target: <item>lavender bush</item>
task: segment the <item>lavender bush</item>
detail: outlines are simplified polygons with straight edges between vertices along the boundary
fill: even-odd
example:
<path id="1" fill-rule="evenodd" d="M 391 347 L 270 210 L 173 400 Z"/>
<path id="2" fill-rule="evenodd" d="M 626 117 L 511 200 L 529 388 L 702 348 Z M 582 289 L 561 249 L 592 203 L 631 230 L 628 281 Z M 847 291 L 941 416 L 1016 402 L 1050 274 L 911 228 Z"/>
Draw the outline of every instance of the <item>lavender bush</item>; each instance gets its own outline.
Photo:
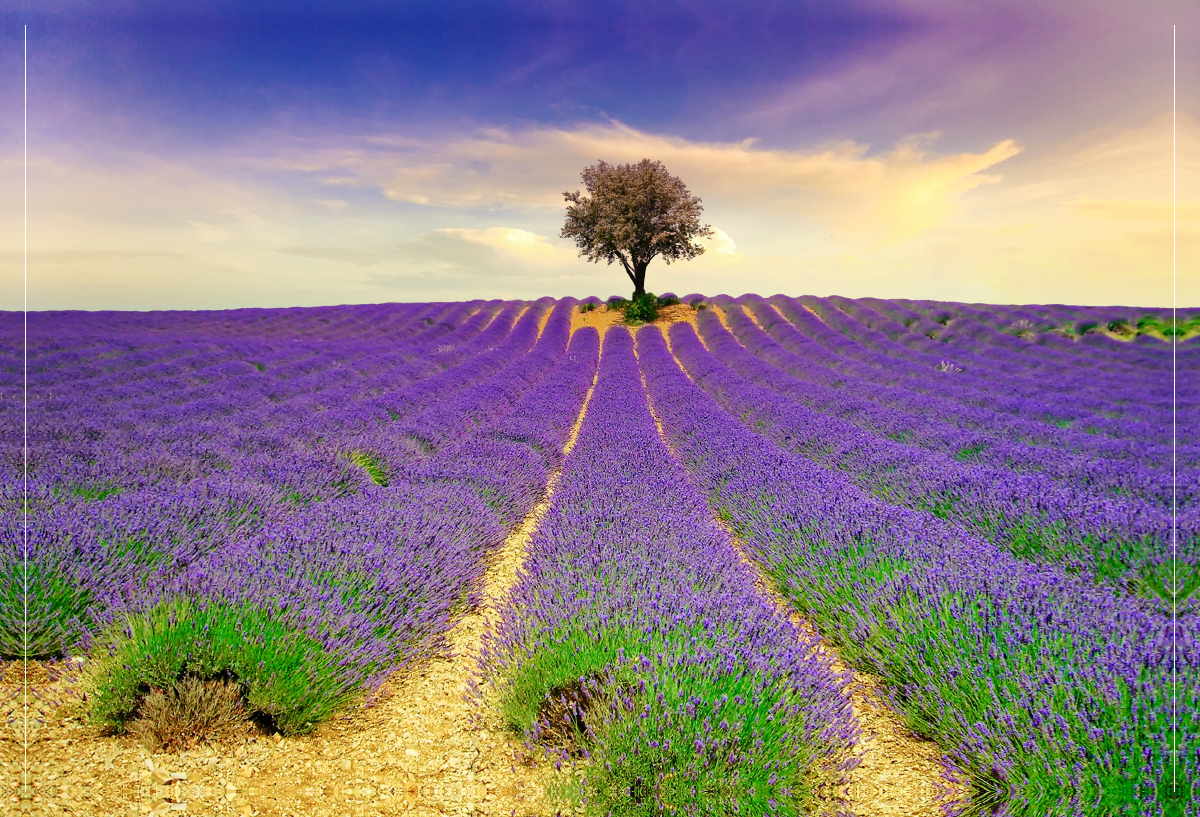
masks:
<path id="1" fill-rule="evenodd" d="M 676 363 L 657 330 L 639 332 L 639 352 L 651 399 L 679 456 L 784 593 L 834 641 L 847 659 L 880 675 L 890 687 L 893 703 L 918 733 L 934 737 L 954 757 L 973 785 L 971 812 L 1022 815 L 1129 814 L 1197 814 L 1192 797 L 1200 792 L 1200 684 L 1199 605 L 1193 600 L 1181 606 L 1175 629 L 1164 605 L 1135 597 L 1121 598 L 1054 565 L 1032 565 L 930 515 L 888 505 L 863 493 L 848 479 L 780 449 L 748 429 L 692 383 Z M 1181 663 L 1178 722 L 1172 719 L 1169 646 L 1173 635 L 1178 639 Z M 1179 740 L 1180 787 L 1172 793 L 1167 786 L 1173 731 Z M 685 324 L 670 332 L 676 345 L 695 335 Z"/>
<path id="2" fill-rule="evenodd" d="M 843 692 L 845 679 L 833 675 L 827 661 L 811 656 L 814 640 L 800 635 L 755 589 L 754 579 L 660 440 L 647 405 L 628 332 L 617 328 L 606 335 L 598 382 L 575 448 L 567 459 L 549 511 L 530 544 L 530 557 L 503 612 L 503 626 L 487 641 L 481 668 L 495 679 L 508 721 L 529 738 L 561 749 L 565 761 L 573 747 L 586 760 L 575 798 L 588 814 L 661 814 L 665 810 L 693 814 L 805 814 L 813 807 L 817 788 L 838 774 L 857 729 Z"/>
<path id="3" fill-rule="evenodd" d="M 880 675 L 892 704 L 916 731 L 936 739 L 973 788 L 967 813 L 1007 815 L 1196 815 L 1200 792 L 1200 567 L 1200 386 L 1193 314 L 1063 305 L 1008 307 L 878 299 L 691 296 L 700 329 L 643 327 L 634 345 L 625 329 L 609 330 L 602 359 L 596 330 L 569 331 L 575 299 L 160 313 L 30 313 L 28 351 L 21 346 L 22 316 L 0 316 L 0 660 L 82 656 L 96 684 L 90 714 L 115 730 L 143 722 L 150 688 L 176 703 L 208 683 L 236 690 L 235 708 L 303 733 L 397 669 L 436 650 L 458 614 L 480 601 L 481 579 L 499 544 L 539 501 L 556 469 L 562 479 L 482 663 L 514 728 L 583 772 L 563 793 L 589 813 L 805 813 L 844 769 L 857 732 L 839 679 L 763 596 L 714 513 L 734 529 L 747 556 L 851 663 Z M 600 365 L 595 391 L 573 454 L 562 450 Z M 22 382 L 29 351 L 29 472 L 24 472 Z M 670 446 L 660 439 L 641 378 Z"/>

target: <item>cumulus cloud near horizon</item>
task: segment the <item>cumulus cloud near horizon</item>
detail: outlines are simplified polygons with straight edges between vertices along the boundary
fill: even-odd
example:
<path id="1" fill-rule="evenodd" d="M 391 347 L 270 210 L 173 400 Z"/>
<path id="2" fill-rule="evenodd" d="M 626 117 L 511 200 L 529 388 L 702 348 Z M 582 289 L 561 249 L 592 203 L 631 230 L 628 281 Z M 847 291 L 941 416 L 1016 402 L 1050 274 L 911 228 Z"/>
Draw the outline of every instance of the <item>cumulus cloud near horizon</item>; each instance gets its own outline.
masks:
<path id="1" fill-rule="evenodd" d="M 705 201 L 704 223 L 715 223 L 703 256 L 683 264 L 652 264 L 655 291 L 750 291 L 912 297 L 1016 303 L 1170 303 L 1172 262 L 1170 112 L 1135 125 L 1123 124 L 1022 150 L 1014 140 L 1002 139 L 975 152 L 938 155 L 935 134 L 915 135 L 878 154 L 852 141 L 791 151 L 762 149 L 755 140 L 717 144 L 644 133 L 617 123 L 558 129 L 487 129 L 434 142 L 400 138 L 326 138 L 323 143 L 258 140 L 284 146 L 264 157 L 234 146 L 203 156 L 123 155 L 118 163 L 65 149 L 44 151 L 30 163 L 30 308 L 203 308 L 485 297 L 501 292 L 523 296 L 613 294 L 627 285 L 619 266 L 587 263 L 559 233 L 563 217 L 562 190 L 580 188 L 578 171 L 600 158 L 614 163 L 657 157 Z M 1200 305 L 1200 275 L 1195 274 L 1200 206 L 1200 125 L 1181 113 L 1178 118 L 1178 303 Z M 0 203 L 0 308 L 21 309 L 22 211 L 18 200 Z M 0 156 L 0 177 L 15 187 L 21 183 L 22 162 Z"/>
<path id="2" fill-rule="evenodd" d="M 762 149 L 753 138 L 734 143 L 708 143 L 644 132 L 615 121 L 572 128 L 483 128 L 473 134 L 426 141 L 404 137 L 374 136 L 351 140 L 352 146 L 338 149 L 295 143 L 273 156 L 250 161 L 261 167 L 305 173 L 338 187 L 376 188 L 393 201 L 432 207 L 462 209 L 562 210 L 567 189 L 580 189 L 579 171 L 601 159 L 614 165 L 655 158 L 686 183 L 693 195 L 724 208 L 767 208 L 795 214 L 860 239 L 882 244 L 905 240 L 946 219 L 964 192 L 1001 180 L 997 173 L 983 173 L 1023 150 L 1014 139 L 1001 140 L 979 153 L 933 155 L 926 147 L 938 137 L 936 133 L 906 138 L 887 151 L 868 156 L 869 145 L 848 141 L 807 150 Z"/>

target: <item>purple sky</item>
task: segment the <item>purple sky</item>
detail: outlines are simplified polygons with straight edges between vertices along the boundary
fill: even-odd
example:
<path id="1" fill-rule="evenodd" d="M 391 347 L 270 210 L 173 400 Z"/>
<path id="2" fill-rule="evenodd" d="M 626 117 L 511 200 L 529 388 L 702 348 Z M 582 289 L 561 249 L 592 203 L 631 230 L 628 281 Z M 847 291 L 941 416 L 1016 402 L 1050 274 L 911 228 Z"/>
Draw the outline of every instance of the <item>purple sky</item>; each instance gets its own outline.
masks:
<path id="1" fill-rule="evenodd" d="M 559 234 L 564 190 L 580 188 L 579 172 L 587 163 L 660 159 L 705 201 L 705 219 L 720 231 L 704 256 L 686 264 L 652 263 L 647 286 L 658 291 L 829 293 L 974 301 L 1171 304 L 1171 23 L 1178 24 L 1178 260 L 1180 305 L 1200 305 L 1200 129 L 1197 125 L 1200 11 L 1184 2 L 900 2 L 374 3 L 120 2 L 5 5 L 0 166 L 8 189 L 0 214 L 0 310 L 21 308 L 21 26 L 29 25 L 29 308 L 208 308 L 622 293 L 627 283 L 617 268 L 587 264 Z"/>

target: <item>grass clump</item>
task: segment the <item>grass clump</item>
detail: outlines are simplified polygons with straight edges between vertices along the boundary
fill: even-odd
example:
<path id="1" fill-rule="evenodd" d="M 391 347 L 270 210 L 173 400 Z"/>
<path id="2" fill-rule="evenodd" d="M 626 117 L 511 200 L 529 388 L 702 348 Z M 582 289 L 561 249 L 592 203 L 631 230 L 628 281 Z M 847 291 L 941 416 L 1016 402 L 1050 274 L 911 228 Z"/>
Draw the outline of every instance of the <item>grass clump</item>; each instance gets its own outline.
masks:
<path id="1" fill-rule="evenodd" d="M 626 306 L 624 312 L 625 321 L 630 324 L 646 323 L 654 321 L 658 316 L 658 300 L 653 293 L 647 292 L 634 297 Z"/>
<path id="2" fill-rule="evenodd" d="M 352 451 L 347 456 L 352 462 L 366 470 L 368 474 L 374 483 L 382 487 L 388 487 L 388 475 L 380 462 L 370 454 L 362 451 Z"/>
<path id="3" fill-rule="evenodd" d="M 95 484 L 76 484 L 71 487 L 70 494 L 81 498 L 85 501 L 102 501 L 111 496 L 119 495 L 122 490 L 122 486 L 112 483 L 99 483 Z"/>
<path id="4" fill-rule="evenodd" d="M 987 443 L 977 443 L 960 448 L 953 456 L 956 461 L 963 462 L 967 462 L 976 459 L 988 447 Z"/>
<path id="5" fill-rule="evenodd" d="M 587 303 L 580 304 L 578 311 L 582 314 L 583 313 L 587 313 L 592 311 L 596 309 L 596 304 L 589 302 Z"/>
<path id="6" fill-rule="evenodd" d="M 516 662 L 501 683 L 500 710 L 513 731 L 559 756 L 558 766 L 572 757 L 580 774 L 561 777 L 551 788 L 551 797 L 585 815 L 658 815 L 675 810 L 682 814 L 726 815 L 733 804 L 745 814 L 803 815 L 817 804 L 817 790 L 827 782 L 816 741 L 806 740 L 794 722 L 804 701 L 780 679 L 766 680 L 759 669 L 737 673 L 696 655 L 716 646 L 713 632 L 687 626 L 674 633 L 615 627 L 602 630 L 582 627 L 556 636 Z"/>
<path id="7" fill-rule="evenodd" d="M 109 653 L 91 664 L 90 679 L 93 690 L 89 714 L 92 721 L 117 733 L 126 733 L 137 720 L 142 734 L 177 734 L 166 727 L 169 721 L 180 722 L 180 707 L 189 701 L 204 703 L 210 713 L 224 705 L 183 684 L 188 677 L 208 681 L 220 679 L 234 680 L 244 695 L 246 715 L 262 719 L 283 734 L 305 734 L 355 697 L 354 686 L 338 659 L 312 638 L 276 620 L 265 610 L 176 598 L 129 618 L 102 635 L 100 647 Z M 191 729 L 200 723 L 202 713 L 194 710 L 185 719 Z M 146 702 L 156 689 L 163 699 Z"/>

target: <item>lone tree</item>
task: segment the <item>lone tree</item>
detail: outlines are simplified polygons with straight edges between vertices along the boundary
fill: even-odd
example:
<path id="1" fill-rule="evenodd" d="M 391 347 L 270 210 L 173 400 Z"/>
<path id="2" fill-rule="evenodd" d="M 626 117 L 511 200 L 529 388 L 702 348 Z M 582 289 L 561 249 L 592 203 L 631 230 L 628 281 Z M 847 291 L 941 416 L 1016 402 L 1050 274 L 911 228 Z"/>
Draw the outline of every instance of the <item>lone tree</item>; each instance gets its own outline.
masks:
<path id="1" fill-rule="evenodd" d="M 644 295 L 646 267 L 659 254 L 668 265 L 674 260 L 695 258 L 704 252 L 704 246 L 692 243 L 693 239 L 713 235 L 710 225 L 700 226 L 701 198 L 691 196 L 682 180 L 668 173 L 661 162 L 644 159 L 640 163 L 612 166 L 603 161 L 582 171 L 581 175 L 590 197 L 582 197 L 579 191 L 564 193 L 566 201 L 574 203 L 567 207 L 567 218 L 560 237 L 575 239 L 581 255 L 594 262 L 620 260 L 634 286 L 634 299 Z"/>

